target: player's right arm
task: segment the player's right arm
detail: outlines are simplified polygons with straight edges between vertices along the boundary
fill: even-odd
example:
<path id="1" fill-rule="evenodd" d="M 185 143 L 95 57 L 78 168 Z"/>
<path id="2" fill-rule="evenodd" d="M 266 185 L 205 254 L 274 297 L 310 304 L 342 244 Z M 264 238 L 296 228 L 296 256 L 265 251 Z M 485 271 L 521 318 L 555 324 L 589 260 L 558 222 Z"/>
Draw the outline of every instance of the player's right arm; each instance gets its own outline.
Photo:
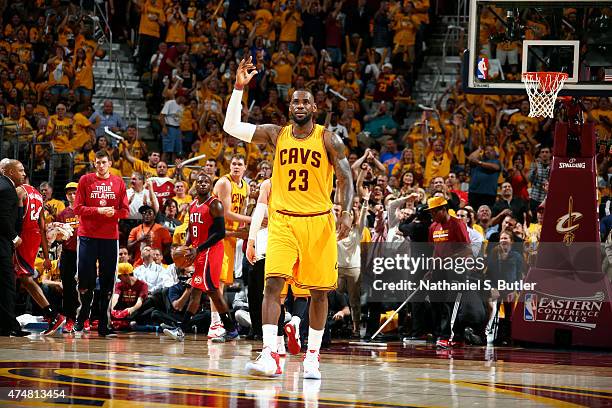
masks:
<path id="1" fill-rule="evenodd" d="M 223 127 L 224 131 L 234 137 L 249 143 L 262 144 L 271 144 L 275 146 L 281 127 L 273 124 L 255 125 L 250 123 L 242 122 L 242 103 L 243 89 L 258 72 L 252 62 L 252 56 L 247 60 L 241 60 L 237 69 L 235 86 L 229 101 Z"/>
<path id="2" fill-rule="evenodd" d="M 333 133 L 325 130 L 324 135 L 324 144 L 337 178 L 336 196 L 335 200 L 342 206 L 341 216 L 338 221 L 338 230 L 337 239 L 341 240 L 347 237 L 352 227 L 352 221 L 350 218 L 350 213 L 353 201 L 354 191 L 351 168 L 345 155 L 345 147 L 340 137 Z"/>
<path id="3" fill-rule="evenodd" d="M 261 228 L 262 223 L 267 214 L 268 204 L 271 187 L 271 182 L 269 178 L 268 180 L 263 181 L 260 187 L 260 191 L 256 207 L 251 217 L 251 221 L 247 246 L 246 253 L 247 258 L 250 263 L 254 264 L 256 259 L 255 252 L 255 239 L 258 232 Z"/>

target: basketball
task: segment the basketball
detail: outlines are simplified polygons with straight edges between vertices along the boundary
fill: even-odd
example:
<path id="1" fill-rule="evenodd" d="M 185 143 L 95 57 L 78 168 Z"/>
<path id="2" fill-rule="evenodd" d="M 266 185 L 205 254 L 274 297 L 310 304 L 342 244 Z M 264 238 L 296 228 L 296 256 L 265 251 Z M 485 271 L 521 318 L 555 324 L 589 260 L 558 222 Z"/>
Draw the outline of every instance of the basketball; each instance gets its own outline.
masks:
<path id="1" fill-rule="evenodd" d="M 187 246 L 179 246 L 172 249 L 171 255 L 174 262 L 177 267 L 183 269 L 192 265 L 187 259 L 186 256 L 190 248 Z"/>

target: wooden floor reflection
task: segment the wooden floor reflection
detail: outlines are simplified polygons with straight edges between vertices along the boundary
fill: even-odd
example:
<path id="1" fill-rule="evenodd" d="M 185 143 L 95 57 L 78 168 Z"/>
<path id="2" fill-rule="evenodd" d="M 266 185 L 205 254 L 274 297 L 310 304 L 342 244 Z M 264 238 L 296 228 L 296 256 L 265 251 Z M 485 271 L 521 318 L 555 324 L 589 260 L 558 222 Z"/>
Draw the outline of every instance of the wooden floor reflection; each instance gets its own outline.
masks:
<path id="1" fill-rule="evenodd" d="M 569 352 L 500 348 L 468 347 L 451 351 L 438 351 L 428 345 L 391 344 L 384 348 L 355 347 L 342 342 L 323 352 L 321 360 L 323 381 L 303 380 L 301 376 L 301 357 L 291 356 L 284 360 L 284 375 L 276 379 L 260 379 L 245 375 L 244 364 L 256 355 L 261 344 L 239 341 L 228 344 L 211 344 L 202 336 L 188 336 L 184 343 L 179 343 L 158 334 L 123 334 L 116 339 L 101 339 L 94 335 L 78 339 L 71 336 L 58 337 L 0 338 L 0 403 L 9 406 L 33 406 L 168 407 L 191 406 L 229 407 L 257 406 L 262 407 L 339 407 L 484 406 L 488 407 L 575 406 L 603 407 L 612 405 L 612 354 L 601 352 Z M 63 394 L 55 398 L 10 398 L 9 391 L 16 390 L 57 390 Z"/>

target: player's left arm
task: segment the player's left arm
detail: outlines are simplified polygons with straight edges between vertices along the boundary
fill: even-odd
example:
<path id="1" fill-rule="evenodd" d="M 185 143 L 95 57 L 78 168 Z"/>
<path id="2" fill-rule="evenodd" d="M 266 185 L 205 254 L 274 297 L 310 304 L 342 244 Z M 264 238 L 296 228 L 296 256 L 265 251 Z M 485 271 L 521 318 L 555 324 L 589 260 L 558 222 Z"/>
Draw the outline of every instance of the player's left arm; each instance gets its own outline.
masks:
<path id="1" fill-rule="evenodd" d="M 339 222 L 337 237 L 340 240 L 348 236 L 352 225 L 350 215 L 354 194 L 354 189 L 351 168 L 349 163 L 345 155 L 345 147 L 340 137 L 334 133 L 326 130 L 324 134 L 324 141 L 326 150 L 331 163 L 333 165 L 337 180 L 336 191 L 337 196 L 335 201 L 341 205 L 342 209 L 341 215 Z"/>
<path id="2" fill-rule="evenodd" d="M 51 261 L 49 257 L 49 247 L 47 238 L 46 233 L 46 221 L 43 212 L 42 210 L 38 218 L 38 224 L 41 236 L 41 244 L 43 252 L 44 261 L 43 265 L 45 270 L 47 271 L 51 270 L 52 266 Z"/>

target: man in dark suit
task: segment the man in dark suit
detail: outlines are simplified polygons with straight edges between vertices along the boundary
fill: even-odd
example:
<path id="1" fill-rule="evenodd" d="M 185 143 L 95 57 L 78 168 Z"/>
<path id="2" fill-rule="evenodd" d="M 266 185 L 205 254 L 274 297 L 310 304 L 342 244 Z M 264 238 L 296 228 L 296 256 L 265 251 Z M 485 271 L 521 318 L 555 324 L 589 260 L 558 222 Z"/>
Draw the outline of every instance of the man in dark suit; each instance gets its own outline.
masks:
<path id="1" fill-rule="evenodd" d="M 16 294 L 15 281 L 15 273 L 13 267 L 13 250 L 22 242 L 16 231 L 16 223 L 22 220 L 18 213 L 18 197 L 16 191 L 16 187 L 24 183 L 26 175 L 23 165 L 18 160 L 3 159 L 0 163 L 0 336 L 24 336 L 30 333 L 23 331 L 15 317 L 15 298 Z"/>

